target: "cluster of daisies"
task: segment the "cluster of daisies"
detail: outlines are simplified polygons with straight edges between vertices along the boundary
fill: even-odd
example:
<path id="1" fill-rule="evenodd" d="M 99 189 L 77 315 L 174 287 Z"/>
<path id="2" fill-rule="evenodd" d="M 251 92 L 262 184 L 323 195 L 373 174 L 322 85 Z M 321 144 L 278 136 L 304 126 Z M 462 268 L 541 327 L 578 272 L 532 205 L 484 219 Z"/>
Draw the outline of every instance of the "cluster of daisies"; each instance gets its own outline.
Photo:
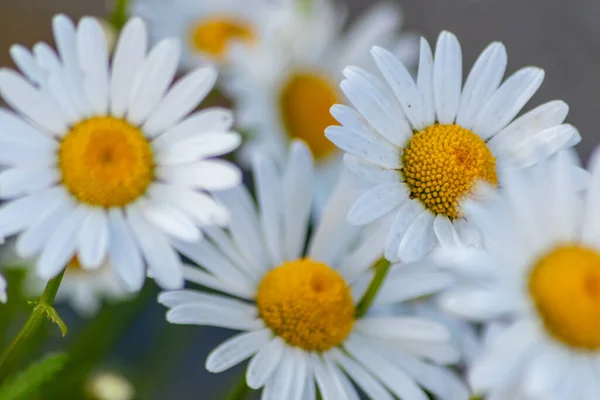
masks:
<path id="1" fill-rule="evenodd" d="M 0 237 L 8 239 L 3 258 L 29 260 L 29 291 L 39 294 L 47 281 L 65 272 L 59 294 L 82 313 L 92 315 L 106 299 L 118 300 L 136 294 L 149 276 L 164 290 L 157 300 L 169 309 L 165 317 L 170 323 L 224 327 L 241 332 L 221 344 L 207 356 L 206 369 L 220 373 L 248 359 L 245 382 L 268 400 L 351 400 L 363 398 L 378 400 L 467 400 L 478 395 L 491 400 L 598 400 L 600 394 L 600 156 L 594 157 L 587 172 L 570 149 L 581 140 L 579 132 L 565 121 L 569 106 L 557 99 L 520 113 L 544 80 L 544 70 L 527 66 L 504 78 L 508 58 L 504 46 L 496 41 L 485 48 L 464 80 L 460 42 L 450 32 L 441 32 L 433 49 L 425 39 L 399 33 L 402 13 L 390 4 L 377 5 L 347 29 L 343 10 L 328 0 L 172 0 L 136 0 L 131 5 L 131 17 L 112 44 L 98 20 L 87 17 L 76 23 L 61 14 L 52 20 L 56 50 L 42 42 L 29 49 L 15 44 L 9 51 L 19 71 L 0 69 L 0 94 L 10 108 L 0 109 L 0 188 Z M 218 107 L 199 107 L 215 87 L 234 104 L 234 112 Z M 242 181 L 241 169 L 251 170 L 251 192 Z M 6 301 L 6 282 L 0 278 L 0 300 Z"/>

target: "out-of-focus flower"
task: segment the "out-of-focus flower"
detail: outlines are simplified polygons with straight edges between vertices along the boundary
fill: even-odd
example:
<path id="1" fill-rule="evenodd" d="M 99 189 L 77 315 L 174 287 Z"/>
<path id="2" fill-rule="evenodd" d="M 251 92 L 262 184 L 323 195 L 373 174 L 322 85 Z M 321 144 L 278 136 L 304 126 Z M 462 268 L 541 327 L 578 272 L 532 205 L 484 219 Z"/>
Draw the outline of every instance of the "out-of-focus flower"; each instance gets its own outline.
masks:
<path id="1" fill-rule="evenodd" d="M 468 390 L 453 373 L 438 364 L 456 363 L 459 353 L 450 343 L 450 332 L 439 324 L 409 313 L 394 316 L 366 315 L 357 317 L 355 305 L 365 291 L 374 274 L 371 266 L 382 254 L 386 229 L 362 229 L 350 226 L 345 221 L 348 207 L 357 190 L 355 178 L 350 173 L 343 174 L 321 219 L 305 250 L 313 186 L 313 163 L 308 149 L 302 142 L 293 142 L 288 162 L 280 174 L 273 159 L 259 158 L 253 166 L 259 206 L 257 210 L 249 193 L 241 187 L 219 194 L 219 199 L 231 210 L 230 232 L 215 228 L 207 231 L 208 239 L 195 245 L 178 241 L 175 248 L 202 267 L 186 266 L 185 279 L 225 294 L 218 295 L 192 290 L 163 292 L 158 301 L 168 307 L 167 320 L 172 323 L 216 326 L 245 331 L 221 344 L 207 357 L 206 366 L 209 371 L 221 372 L 251 357 L 246 375 L 248 385 L 256 389 L 264 387 L 263 398 L 284 399 L 316 399 L 315 382 L 323 399 L 359 399 L 351 379 L 374 400 L 391 400 L 394 396 L 404 399 L 426 399 L 425 389 L 444 399 L 468 399 Z"/>
<path id="2" fill-rule="evenodd" d="M 598 300 L 600 276 L 600 153 L 596 153 L 591 164 L 592 179 L 586 196 L 582 196 L 572 178 L 572 169 L 577 157 L 565 150 L 548 161 L 525 171 L 508 168 L 503 173 L 502 190 L 482 193 L 483 201 L 467 201 L 464 205 L 465 216 L 482 234 L 485 246 L 478 248 L 447 248 L 437 256 L 438 261 L 457 271 L 462 278 L 456 288 L 442 295 L 441 305 L 456 314 L 475 321 L 496 323 L 488 335 L 482 352 L 469 372 L 469 380 L 475 392 L 499 399 L 600 399 L 600 382 L 597 375 L 600 370 L 600 304 Z"/>
<path id="3" fill-rule="evenodd" d="M 94 18 L 83 18 L 76 27 L 66 16 L 56 16 L 53 25 L 59 56 L 45 43 L 36 44 L 32 53 L 22 47 L 13 47 L 10 52 L 24 76 L 8 69 L 0 70 L 0 91 L 4 99 L 16 112 L 0 109 L 1 141 L 0 162 L 11 167 L 0 174 L 0 196 L 7 201 L 0 210 L 0 238 L 21 232 L 16 243 L 17 253 L 26 258 L 37 256 L 36 272 L 43 280 L 56 276 L 75 255 L 85 271 L 100 268 L 107 259 L 129 290 L 140 290 L 146 272 L 165 288 L 178 288 L 184 284 L 181 261 L 170 244 L 171 236 L 193 242 L 201 237 L 200 227 L 227 223 L 227 211 L 204 191 L 230 188 L 240 182 L 240 171 L 225 161 L 207 159 L 231 151 L 239 145 L 241 136 L 229 131 L 233 121 L 230 112 L 218 109 L 200 111 L 188 116 L 214 85 L 217 75 L 213 68 L 199 68 L 170 87 L 178 65 L 180 49 L 176 40 L 166 39 L 147 51 L 146 29 L 141 19 L 132 19 L 121 32 L 111 65 L 103 30 Z"/>
<path id="4" fill-rule="evenodd" d="M 6 279 L 2 276 L 4 275 L 0 274 L 0 302 L 5 303 L 6 303 L 7 299 L 7 284 Z"/>
<path id="5" fill-rule="evenodd" d="M 184 45 L 183 52 L 183 66 L 188 69 L 193 68 L 208 62 L 226 65 L 231 44 L 237 42 L 249 47 L 255 44 L 258 38 L 258 30 L 260 26 L 268 21 L 275 3 L 268 0 L 205 0 L 201 1 L 179 0 L 134 0 L 131 9 L 131 13 L 141 17 L 148 22 L 150 33 L 154 40 L 158 41 L 168 37 L 178 37 Z"/>
<path id="6" fill-rule="evenodd" d="M 87 383 L 86 393 L 90 400 L 133 400 L 135 397 L 135 389 L 131 383 L 122 376 L 112 372 L 100 372 L 91 376 Z"/>
<path id="7" fill-rule="evenodd" d="M 427 41 L 422 39 L 418 76 L 415 82 L 403 64 L 389 52 L 379 47 L 373 48 L 372 55 L 387 83 L 359 68 L 349 67 L 344 70 L 345 79 L 340 86 L 355 108 L 337 105 L 332 108 L 332 114 L 344 127 L 330 126 L 326 132 L 328 138 L 347 153 L 344 158 L 350 169 L 376 185 L 358 199 L 349 212 L 349 222 L 358 225 L 368 223 L 390 213 L 396 213 L 396 220 L 388 236 L 385 253 L 387 259 L 399 259 L 405 262 L 418 260 L 430 252 L 436 244 L 452 243 L 456 238 L 471 235 L 472 228 L 459 209 L 459 201 L 470 194 L 476 181 L 482 180 L 493 185 L 498 184 L 497 165 L 512 159 L 520 168 L 529 167 L 562 149 L 573 146 L 580 141 L 580 135 L 574 127 L 563 123 L 569 108 L 563 101 L 550 101 L 512 121 L 541 84 L 544 77 L 543 70 L 533 67 L 522 68 L 501 83 L 506 68 L 507 56 L 504 46 L 497 42 L 490 44 L 478 58 L 463 87 L 462 82 L 462 55 L 458 40 L 450 32 L 442 32 L 438 39 L 434 57 Z"/>
<path id="8" fill-rule="evenodd" d="M 397 49 L 396 53 L 410 65 L 416 59 L 418 43 L 414 35 L 398 35 L 402 18 L 400 8 L 388 2 L 378 5 L 369 10 L 345 32 L 341 32 L 346 19 L 345 10 L 335 7 L 330 0 L 317 0 L 304 2 L 295 0 L 282 0 L 279 5 L 277 17 L 265 23 L 260 32 L 261 38 L 255 47 L 236 46 L 232 52 L 231 71 L 228 89 L 235 100 L 239 126 L 249 133 L 248 139 L 242 148 L 241 161 L 249 161 L 254 152 L 269 152 L 280 164 L 285 161 L 287 149 L 291 139 L 298 138 L 306 142 L 317 160 L 316 189 L 317 211 L 322 210 L 340 172 L 341 155 L 324 134 L 325 127 L 335 123 L 329 112 L 332 105 L 344 101 L 338 85 L 343 67 L 349 64 L 367 66 L 372 64 L 368 51 L 375 43 Z"/>

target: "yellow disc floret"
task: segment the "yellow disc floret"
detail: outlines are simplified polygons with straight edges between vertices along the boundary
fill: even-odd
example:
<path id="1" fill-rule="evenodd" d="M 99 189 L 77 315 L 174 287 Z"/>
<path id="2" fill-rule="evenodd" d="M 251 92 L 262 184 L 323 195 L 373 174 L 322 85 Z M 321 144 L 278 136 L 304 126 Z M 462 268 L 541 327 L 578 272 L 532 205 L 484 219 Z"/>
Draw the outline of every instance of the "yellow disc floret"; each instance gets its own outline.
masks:
<path id="1" fill-rule="evenodd" d="M 336 87 L 330 80 L 323 76 L 314 73 L 302 72 L 293 74 L 282 88 L 280 98 L 281 114 L 285 128 L 289 137 L 302 139 L 311 150 L 315 158 L 319 159 L 328 156 L 335 149 L 335 145 L 326 138 L 324 131 L 328 126 L 338 124 L 329 112 L 332 105 L 343 102 L 340 98 Z"/>
<path id="2" fill-rule="evenodd" d="M 234 19 L 227 16 L 212 16 L 211 18 L 199 21 L 192 28 L 190 37 L 192 48 L 196 50 L 207 54 L 216 59 L 221 59 L 225 57 L 228 46 L 231 41 L 238 40 L 249 44 L 254 41 L 255 35 L 250 25 L 243 21 Z"/>
<path id="3" fill-rule="evenodd" d="M 435 124 L 421 131 L 415 133 L 406 147 L 402 156 L 402 172 L 411 192 L 411 197 L 422 201 L 426 207 L 435 214 L 443 214 L 452 219 L 459 217 L 460 213 L 458 205 L 461 199 L 472 191 L 475 183 L 482 180 L 497 186 L 497 180 L 495 159 L 484 141 L 471 131 L 454 124 L 441 125 Z"/>
<path id="4" fill-rule="evenodd" d="M 122 120 L 111 117 L 95 117 L 79 123 L 65 136 L 60 145 L 59 154 L 59 168 L 62 174 L 62 182 L 72 195 L 83 203 L 107 208 L 124 206 L 132 202 L 144 193 L 153 179 L 154 169 L 153 153 L 150 144 L 139 129 Z"/>
<path id="5" fill-rule="evenodd" d="M 576 245 L 564 245 L 556 248 L 544 256 L 535 264 L 529 279 L 529 291 L 546 328 L 554 338 L 574 348 L 592 350 L 600 350 L 600 253 L 594 250 Z"/>
<path id="6" fill-rule="evenodd" d="M 341 344 L 351 331 L 355 320 L 355 310 L 349 286 L 339 273 L 323 263 L 307 259 L 302 259 L 285 263 L 266 274 L 259 286 L 256 300 L 261 317 L 269 328 L 289 344 L 310 351 L 324 351 Z"/>

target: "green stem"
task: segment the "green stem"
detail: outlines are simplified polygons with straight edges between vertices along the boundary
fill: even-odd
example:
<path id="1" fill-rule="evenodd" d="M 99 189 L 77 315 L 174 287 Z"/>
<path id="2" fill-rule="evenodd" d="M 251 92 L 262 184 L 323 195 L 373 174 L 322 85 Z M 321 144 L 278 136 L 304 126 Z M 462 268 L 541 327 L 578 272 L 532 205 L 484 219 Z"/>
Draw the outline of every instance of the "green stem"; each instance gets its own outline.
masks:
<path id="1" fill-rule="evenodd" d="M 232 391 L 226 398 L 226 400 L 243 400 L 250 394 L 252 390 L 247 386 L 245 374 L 242 374 L 237 385 Z"/>
<path id="2" fill-rule="evenodd" d="M 64 273 L 64 269 L 60 274 L 48 282 L 44 291 L 28 320 L 10 346 L 0 359 L 0 383 L 14 372 L 14 368 L 23 353 L 29 350 L 30 343 L 37 335 L 42 326 L 43 321 L 47 318 L 58 324 L 64 337 L 66 333 L 66 327 L 52 306 L 62 280 Z"/>
<path id="3" fill-rule="evenodd" d="M 129 0 L 115 0 L 114 3 L 115 5 L 113 11 L 109 17 L 109 21 L 113 27 L 117 30 L 117 32 L 121 30 L 127 21 L 128 7 Z"/>
<path id="4" fill-rule="evenodd" d="M 386 277 L 391 265 L 389 261 L 382 256 L 373 266 L 375 270 L 375 274 L 363 296 L 356 306 L 356 318 L 359 318 L 365 315 L 370 308 Z"/>

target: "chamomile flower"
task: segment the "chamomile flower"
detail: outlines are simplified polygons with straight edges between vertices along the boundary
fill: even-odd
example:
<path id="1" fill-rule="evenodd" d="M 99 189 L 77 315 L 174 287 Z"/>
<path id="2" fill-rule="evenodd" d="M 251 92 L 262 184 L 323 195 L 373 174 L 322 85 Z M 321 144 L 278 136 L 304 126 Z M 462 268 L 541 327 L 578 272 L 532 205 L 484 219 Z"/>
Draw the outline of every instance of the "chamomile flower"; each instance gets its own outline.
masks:
<path id="1" fill-rule="evenodd" d="M 246 46 L 253 45 L 258 37 L 257 31 L 259 26 L 267 21 L 267 14 L 271 12 L 274 5 L 267 0 L 205 0 L 201 1 L 179 0 L 134 0 L 132 7 L 132 15 L 138 15 L 148 22 L 151 35 L 156 42 L 167 37 L 178 37 L 184 45 L 183 56 L 183 66 L 189 69 L 207 62 L 223 64 L 227 62 L 228 54 L 232 43 L 237 42 Z"/>
<path id="2" fill-rule="evenodd" d="M 253 388 L 263 388 L 262 399 L 316 399 L 315 382 L 323 399 L 359 399 L 352 380 L 372 399 L 390 400 L 396 397 L 407 400 L 428 398 L 421 386 L 441 399 L 468 399 L 468 390 L 450 371 L 438 365 L 457 361 L 458 351 L 450 345 L 450 333 L 442 325 L 412 314 L 385 316 L 375 314 L 357 315 L 357 301 L 365 291 L 374 273 L 370 266 L 382 255 L 385 230 L 374 228 L 365 230 L 350 226 L 345 222 L 346 212 L 356 191 L 355 178 L 348 173 L 343 175 L 321 220 L 304 251 L 311 205 L 313 165 L 307 146 L 294 141 L 288 163 L 280 174 L 273 159 L 261 158 L 253 166 L 259 206 L 257 210 L 248 192 L 243 187 L 220 193 L 219 198 L 232 211 L 229 232 L 216 228 L 208 231 L 209 240 L 194 244 L 180 242 L 177 247 L 180 252 L 203 267 L 186 267 L 187 280 L 223 293 L 219 295 L 190 290 L 163 292 L 158 300 L 168 307 L 167 320 L 172 323 L 217 326 L 244 331 L 220 345 L 207 357 L 206 366 L 209 371 L 221 372 L 249 358 L 246 383 Z M 400 281 L 402 273 L 400 269 L 393 274 Z"/>
<path id="3" fill-rule="evenodd" d="M 231 112 L 219 109 L 204 110 L 188 116 L 214 85 L 217 75 L 213 68 L 201 68 L 190 73 L 170 88 L 178 64 L 180 48 L 177 40 L 165 39 L 147 52 L 146 28 L 140 19 L 131 19 L 122 31 L 110 65 L 105 36 L 99 23 L 94 18 L 83 18 L 76 27 L 66 16 L 56 16 L 53 25 L 58 54 L 44 43 L 37 44 L 32 53 L 20 46 L 12 47 L 11 53 L 24 76 L 8 69 L 0 69 L 0 94 L 16 112 L 0 109 L 0 164 L 10 167 L 0 174 L 0 196 L 7 201 L 0 209 L 0 238 L 20 233 L 16 243 L 17 250 L 23 258 L 38 256 L 36 270 L 40 278 L 47 280 L 58 274 L 75 255 L 85 271 L 99 268 L 107 260 L 129 290 L 140 290 L 146 270 L 164 288 L 177 288 L 183 284 L 182 265 L 170 242 L 173 237 L 193 241 L 201 237 L 200 227 L 227 223 L 228 213 L 205 191 L 230 188 L 240 182 L 240 171 L 231 164 L 209 158 L 229 152 L 240 144 L 240 136 L 229 131 L 232 124 Z"/>
<path id="4" fill-rule="evenodd" d="M 484 237 L 484 246 L 480 248 L 447 247 L 438 260 L 456 269 L 463 278 L 453 290 L 444 294 L 441 301 L 443 307 L 461 316 L 477 321 L 496 323 L 469 373 L 469 379 L 474 391 L 497 399 L 600 399 L 600 305 L 598 301 L 600 276 L 600 154 L 596 153 L 591 165 L 592 179 L 585 199 L 576 188 L 570 174 L 574 156 L 564 150 L 548 161 L 526 171 L 506 170 L 501 191 L 481 193 L 485 199 L 479 202 L 467 201 L 464 206 L 465 215 Z"/>
<path id="5" fill-rule="evenodd" d="M 315 194 L 321 212 L 340 172 L 341 155 L 323 133 L 325 128 L 336 122 L 328 112 L 332 105 L 343 101 L 338 85 L 342 68 L 347 64 L 370 65 L 369 49 L 373 44 L 382 43 L 397 49 L 397 54 L 410 65 L 415 60 L 418 46 L 413 35 L 397 35 L 401 24 L 402 14 L 398 7 L 388 3 L 378 5 L 369 10 L 344 33 L 342 33 L 346 13 L 328 0 L 296 1 L 284 0 L 280 6 L 278 17 L 265 23 L 260 32 L 261 40 L 253 47 L 236 46 L 231 53 L 231 79 L 228 85 L 228 90 L 235 101 L 238 126 L 250 134 L 240 153 L 242 162 L 248 162 L 254 152 L 269 153 L 281 163 L 285 162 L 288 144 L 294 138 L 302 139 L 310 148 L 317 161 L 316 189 Z"/>
<path id="6" fill-rule="evenodd" d="M 498 182 L 497 166 L 510 159 L 521 168 L 530 167 L 561 149 L 571 147 L 580 141 L 580 135 L 574 127 L 563 123 L 569 108 L 563 101 L 550 101 L 513 120 L 541 84 L 544 77 L 543 70 L 533 67 L 522 68 L 502 82 L 507 60 L 504 46 L 497 42 L 491 44 L 481 53 L 462 87 L 462 57 L 459 42 L 453 34 L 443 31 L 438 39 L 434 57 L 427 41 L 422 39 L 418 76 L 415 82 L 403 64 L 385 49 L 374 47 L 371 53 L 388 85 L 360 68 L 349 67 L 344 70 L 345 79 L 341 84 L 342 90 L 356 109 L 337 104 L 331 109 L 332 114 L 344 127 L 329 127 L 325 135 L 346 153 L 345 160 L 350 169 L 376 185 L 358 199 L 349 212 L 349 221 L 353 224 L 365 224 L 391 212 L 396 213 L 396 220 L 389 234 L 386 245 L 386 258 L 409 262 L 417 260 L 429 253 L 447 232 L 470 230 L 469 222 L 462 217 L 458 201 L 470 194 L 475 182 L 481 180 L 495 186 Z"/>

